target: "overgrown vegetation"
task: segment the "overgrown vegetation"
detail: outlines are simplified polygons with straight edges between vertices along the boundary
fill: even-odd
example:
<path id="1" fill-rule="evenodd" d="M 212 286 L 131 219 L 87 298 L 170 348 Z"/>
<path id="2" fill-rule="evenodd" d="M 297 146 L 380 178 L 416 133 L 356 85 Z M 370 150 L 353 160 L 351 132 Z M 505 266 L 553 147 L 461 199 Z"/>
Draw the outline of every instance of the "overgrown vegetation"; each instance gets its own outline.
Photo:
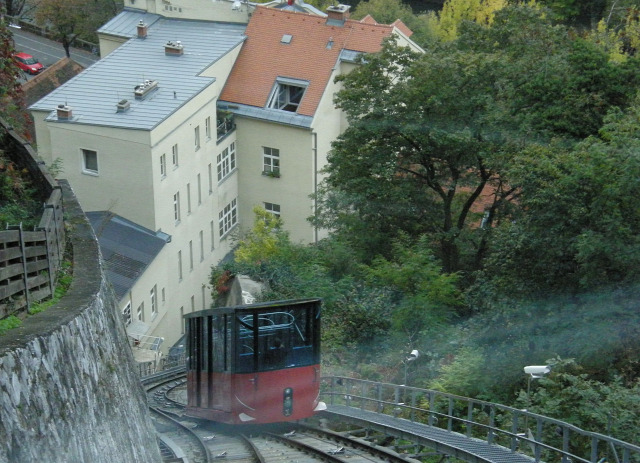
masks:
<path id="1" fill-rule="evenodd" d="M 624 13 L 593 2 L 542 2 L 504 6 L 503 2 L 450 0 L 440 13 L 431 14 L 430 45 L 422 55 L 389 45 L 340 80 L 344 88 L 335 100 L 349 120 L 349 127 L 333 145 L 318 199 L 319 213 L 314 223 L 331 231 L 331 237 L 311 246 L 291 243 L 281 223 L 268 225 L 269 215 L 259 210 L 253 230 L 240 240 L 235 260 L 215 272 L 245 273 L 269 285 L 264 300 L 315 296 L 324 298 L 323 361 L 325 372 L 402 383 L 406 353 L 415 348 L 422 354 L 407 373 L 410 384 L 513 405 L 569 421 L 584 428 L 637 442 L 639 437 L 630 417 L 638 415 L 640 328 L 638 293 L 640 286 L 640 213 L 636 198 L 640 196 L 640 103 L 638 99 L 640 60 L 636 53 L 638 14 L 629 4 Z M 534 383 L 530 396 L 523 395 L 528 383 L 523 366 L 552 363 L 551 374 Z M 583 18 L 595 14 L 592 28 Z M 379 6 L 362 3 L 362 10 Z"/>

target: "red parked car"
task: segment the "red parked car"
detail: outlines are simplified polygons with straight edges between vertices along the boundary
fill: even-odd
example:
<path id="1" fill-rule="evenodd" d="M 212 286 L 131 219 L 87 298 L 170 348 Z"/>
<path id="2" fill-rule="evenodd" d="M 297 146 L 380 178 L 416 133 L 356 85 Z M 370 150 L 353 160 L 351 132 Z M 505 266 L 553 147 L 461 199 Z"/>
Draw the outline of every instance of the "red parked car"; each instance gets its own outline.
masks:
<path id="1" fill-rule="evenodd" d="M 40 73 L 45 67 L 36 59 L 32 56 L 26 53 L 21 53 L 14 54 L 14 59 L 19 67 L 24 71 L 30 74 L 34 75 Z"/>

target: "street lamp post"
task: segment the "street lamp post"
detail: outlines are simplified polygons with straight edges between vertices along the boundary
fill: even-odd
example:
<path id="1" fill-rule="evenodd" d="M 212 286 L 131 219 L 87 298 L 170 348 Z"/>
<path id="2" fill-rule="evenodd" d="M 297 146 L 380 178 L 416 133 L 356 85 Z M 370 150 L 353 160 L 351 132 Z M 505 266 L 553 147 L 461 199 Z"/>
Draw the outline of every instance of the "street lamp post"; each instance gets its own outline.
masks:
<path id="1" fill-rule="evenodd" d="M 410 353 L 407 358 L 406 357 L 403 361 L 404 367 L 404 385 L 408 387 L 408 367 L 409 363 L 415 361 L 419 356 L 419 351 L 414 349 Z"/>
<path id="2" fill-rule="evenodd" d="M 528 375 L 527 382 L 527 408 L 526 410 L 528 413 L 531 405 L 530 391 L 531 383 L 532 380 L 542 378 L 551 371 L 550 367 L 546 365 L 538 365 L 534 366 L 524 366 L 524 372 Z M 529 430 L 528 429 L 528 415 L 525 415 L 525 431 Z"/>

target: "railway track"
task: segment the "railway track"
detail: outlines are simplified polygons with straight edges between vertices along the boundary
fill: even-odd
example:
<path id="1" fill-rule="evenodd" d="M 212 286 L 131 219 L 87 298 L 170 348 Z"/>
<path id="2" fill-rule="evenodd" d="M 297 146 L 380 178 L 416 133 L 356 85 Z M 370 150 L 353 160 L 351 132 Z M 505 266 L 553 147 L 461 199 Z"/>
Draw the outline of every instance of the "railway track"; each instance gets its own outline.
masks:
<path id="1" fill-rule="evenodd" d="M 319 461 L 331 463 L 406 463 L 416 461 L 374 443 L 330 430 L 317 425 L 296 423 L 281 423 L 269 425 L 241 426 L 222 425 L 214 422 L 187 417 L 183 414 L 186 397 L 184 370 L 164 373 L 144 380 L 153 422 L 158 433 L 159 444 L 164 462 L 202 462 L 207 463 L 231 460 L 235 463 L 315 463 Z"/>

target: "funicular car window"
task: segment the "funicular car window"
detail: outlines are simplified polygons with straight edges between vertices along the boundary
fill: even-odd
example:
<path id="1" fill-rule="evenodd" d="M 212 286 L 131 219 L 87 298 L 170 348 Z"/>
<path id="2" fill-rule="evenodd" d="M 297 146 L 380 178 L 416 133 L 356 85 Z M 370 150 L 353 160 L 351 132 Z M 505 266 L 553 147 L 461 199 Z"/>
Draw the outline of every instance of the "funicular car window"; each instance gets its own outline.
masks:
<path id="1" fill-rule="evenodd" d="M 244 313 L 238 314 L 236 318 L 238 343 L 235 372 L 261 371 L 317 364 L 317 356 L 314 348 L 316 333 L 314 328 L 315 314 L 312 305 L 271 311 L 267 310 L 248 314 Z"/>

